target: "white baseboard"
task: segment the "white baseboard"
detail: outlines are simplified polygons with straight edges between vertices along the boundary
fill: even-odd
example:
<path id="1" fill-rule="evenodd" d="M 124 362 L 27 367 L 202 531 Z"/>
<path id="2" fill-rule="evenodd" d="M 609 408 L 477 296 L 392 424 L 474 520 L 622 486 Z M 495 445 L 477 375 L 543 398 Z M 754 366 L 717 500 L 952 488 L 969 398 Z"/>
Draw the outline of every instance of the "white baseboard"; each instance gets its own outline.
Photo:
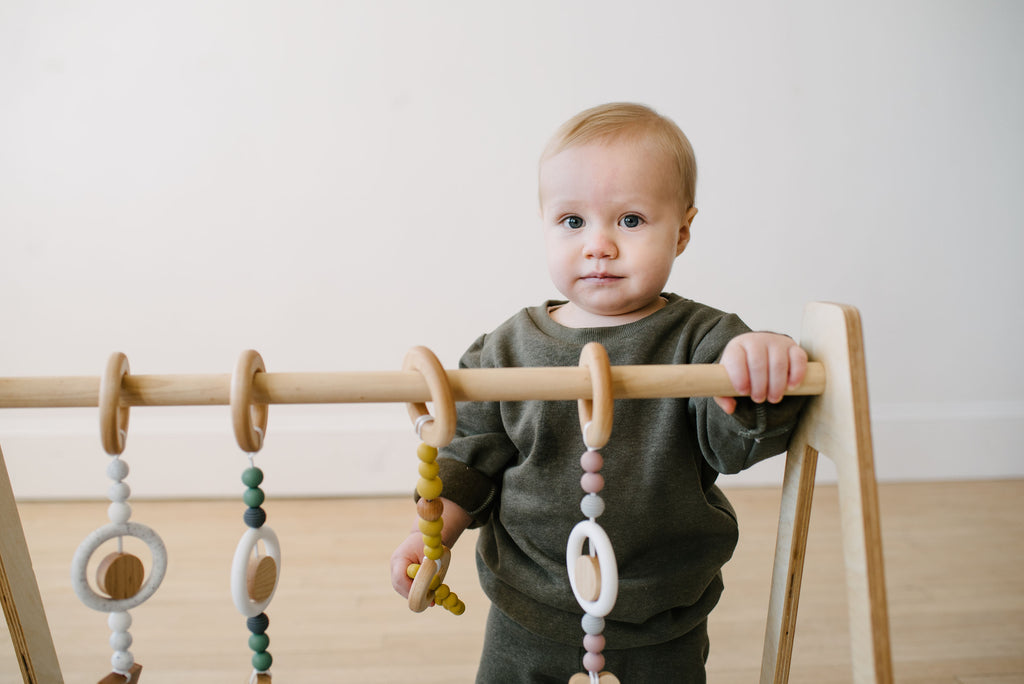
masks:
<path id="1" fill-rule="evenodd" d="M 414 453 L 417 441 L 402 407 L 379 404 L 354 413 L 314 407 L 273 407 L 265 446 L 255 461 L 266 472 L 265 489 L 273 497 L 319 497 L 411 494 L 417 478 Z M 1024 461 L 1017 438 L 1024 424 L 1024 402 L 993 404 L 983 402 L 966 404 L 880 406 L 872 415 L 877 478 L 881 481 L 1024 478 Z M 145 413 L 153 409 L 133 409 L 124 458 L 133 470 L 127 480 L 135 498 L 203 498 L 240 496 L 244 487 L 238 478 L 249 461 L 234 442 L 226 407 L 212 408 L 164 409 L 173 413 Z M 22 500 L 103 498 L 109 483 L 104 472 L 109 457 L 100 449 L 95 409 L 41 410 L 0 413 L 0 443 L 16 496 Z M 719 481 L 725 487 L 781 484 L 784 462 L 778 457 Z M 834 470 L 827 459 L 820 460 L 818 481 L 834 481 Z"/>
<path id="2" fill-rule="evenodd" d="M 872 408 L 872 435 L 877 480 L 884 482 L 1024 478 L 1024 457 L 1018 439 L 1024 425 L 1024 402 L 971 402 L 967 403 L 891 404 L 880 405 Z M 776 458 L 761 463 L 742 473 L 724 478 L 721 482 L 726 486 L 756 486 L 782 483 L 784 460 Z M 817 481 L 835 482 L 835 468 L 826 457 L 819 460 Z"/>

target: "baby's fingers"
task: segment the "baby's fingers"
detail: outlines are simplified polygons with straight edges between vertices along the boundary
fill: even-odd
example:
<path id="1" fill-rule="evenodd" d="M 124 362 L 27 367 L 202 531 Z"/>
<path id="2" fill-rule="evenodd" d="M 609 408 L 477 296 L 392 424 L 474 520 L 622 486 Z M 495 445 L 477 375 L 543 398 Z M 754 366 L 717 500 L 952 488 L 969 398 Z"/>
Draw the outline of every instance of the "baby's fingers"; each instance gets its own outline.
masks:
<path id="1" fill-rule="evenodd" d="M 801 347 L 795 345 L 789 348 L 789 370 L 787 388 L 792 389 L 800 385 L 805 380 L 808 361 L 807 352 Z"/>
<path id="2" fill-rule="evenodd" d="M 737 403 L 734 397 L 714 397 L 713 399 L 720 408 L 727 414 L 731 415 L 735 411 Z"/>
<path id="3" fill-rule="evenodd" d="M 408 565 L 419 562 L 418 551 L 422 546 L 422 535 L 418 532 L 413 532 L 393 553 L 390 559 L 390 575 L 392 585 L 396 592 L 407 599 L 412 585 L 412 580 L 408 575 Z"/>
<path id="4" fill-rule="evenodd" d="M 745 353 L 744 355 L 749 382 L 747 392 L 751 400 L 757 403 L 762 403 L 770 394 L 773 371 L 777 361 L 770 352 L 768 348 L 762 344 L 744 344 L 740 346 Z"/>
<path id="5" fill-rule="evenodd" d="M 785 394 L 786 389 L 791 386 L 792 374 L 791 354 L 789 350 L 793 348 L 799 349 L 799 347 L 783 348 L 774 346 L 769 348 L 769 373 L 767 381 L 767 400 L 773 404 L 781 401 Z"/>
<path id="6" fill-rule="evenodd" d="M 390 572 L 392 585 L 396 592 L 402 596 L 408 598 L 412 583 L 412 579 L 408 577 L 407 569 L 409 564 L 408 559 L 392 557 Z"/>

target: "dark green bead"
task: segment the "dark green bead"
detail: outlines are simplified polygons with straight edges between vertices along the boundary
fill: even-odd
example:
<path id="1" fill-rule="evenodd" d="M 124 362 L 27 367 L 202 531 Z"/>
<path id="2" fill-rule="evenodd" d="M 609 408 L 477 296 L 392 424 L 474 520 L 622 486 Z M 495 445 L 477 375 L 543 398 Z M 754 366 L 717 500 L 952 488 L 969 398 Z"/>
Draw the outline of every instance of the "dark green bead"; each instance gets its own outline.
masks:
<path id="1" fill-rule="evenodd" d="M 246 505 L 253 508 L 260 507 L 265 499 L 265 495 L 263 491 L 257 487 L 251 487 L 245 491 L 243 495 L 243 500 Z"/>
<path id="2" fill-rule="evenodd" d="M 243 515 L 243 520 L 248 527 L 257 528 L 261 527 L 266 522 L 266 513 L 261 507 L 248 507 Z"/>
<path id="3" fill-rule="evenodd" d="M 259 672 L 265 672 L 269 670 L 272 664 L 273 658 L 269 652 L 264 651 L 256 653 L 252 656 L 252 664 L 255 670 Z"/>
<path id="4" fill-rule="evenodd" d="M 265 632 L 269 625 L 269 617 L 264 613 L 260 613 L 259 615 L 247 618 L 246 623 L 248 629 L 255 634 L 261 634 Z"/>
<path id="5" fill-rule="evenodd" d="M 263 634 L 251 634 L 248 641 L 249 647 L 251 650 L 257 653 L 265 652 L 269 646 L 270 639 L 265 633 Z"/>
<path id="6" fill-rule="evenodd" d="M 251 467 L 242 472 L 242 482 L 248 487 L 258 487 L 263 480 L 263 474 L 262 470 L 256 467 Z"/>

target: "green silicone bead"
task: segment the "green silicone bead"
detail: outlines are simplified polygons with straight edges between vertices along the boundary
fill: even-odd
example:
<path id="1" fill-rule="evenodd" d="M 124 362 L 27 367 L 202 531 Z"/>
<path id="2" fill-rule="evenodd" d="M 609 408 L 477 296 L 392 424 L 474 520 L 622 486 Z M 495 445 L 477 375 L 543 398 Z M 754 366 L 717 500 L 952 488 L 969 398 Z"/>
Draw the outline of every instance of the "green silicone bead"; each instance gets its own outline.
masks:
<path id="1" fill-rule="evenodd" d="M 265 499 L 265 495 L 263 491 L 256 487 L 251 487 L 245 491 L 243 495 L 243 502 L 249 507 L 255 508 L 261 506 Z"/>
<path id="2" fill-rule="evenodd" d="M 242 472 L 242 483 L 251 488 L 258 487 L 263 480 L 263 474 L 262 470 L 256 467 L 251 467 Z"/>
<path id="3" fill-rule="evenodd" d="M 270 653 L 266 651 L 255 653 L 254 654 L 251 661 L 254 668 L 257 672 L 265 672 L 269 670 L 272 664 L 273 659 Z"/>
<path id="4" fill-rule="evenodd" d="M 250 635 L 248 643 L 251 650 L 257 653 L 265 652 L 269 646 L 270 641 L 269 636 L 265 634 L 254 634 Z"/>
<path id="5" fill-rule="evenodd" d="M 250 487 L 258 486 L 263 480 L 263 471 L 255 467 L 247 468 L 242 472 L 242 483 Z"/>

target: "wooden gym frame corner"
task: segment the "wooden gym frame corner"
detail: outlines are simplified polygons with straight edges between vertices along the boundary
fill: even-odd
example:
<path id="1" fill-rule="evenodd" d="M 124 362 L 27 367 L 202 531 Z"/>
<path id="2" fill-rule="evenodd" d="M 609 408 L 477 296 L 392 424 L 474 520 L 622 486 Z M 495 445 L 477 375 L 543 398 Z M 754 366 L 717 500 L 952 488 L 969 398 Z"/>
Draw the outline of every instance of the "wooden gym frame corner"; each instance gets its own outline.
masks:
<path id="1" fill-rule="evenodd" d="M 856 683 L 890 684 L 893 680 L 877 489 L 873 459 L 862 334 L 858 310 L 848 305 L 815 302 L 805 306 L 801 342 L 811 360 L 806 381 L 792 393 L 811 396 L 788 448 L 760 681 L 764 684 L 782 684 L 788 681 L 818 452 L 832 458 L 837 470 L 849 616 L 853 678 Z M 6 467 L 0 452 L 0 597 L 25 684 L 61 684 L 63 680 Z M 256 403 L 307 403 L 422 402 L 431 400 L 425 380 L 415 371 L 332 373 L 257 373 L 252 385 Z M 592 399 L 588 369 L 580 367 L 549 368 L 460 369 L 447 371 L 455 401 L 492 401 Z M 712 396 L 735 394 L 722 366 L 618 366 L 612 368 L 613 395 L 617 398 Z M 121 403 L 126 406 L 208 405 L 229 404 L 230 375 L 123 376 Z M 98 377 L 0 378 L 0 408 L 98 406 Z"/>

